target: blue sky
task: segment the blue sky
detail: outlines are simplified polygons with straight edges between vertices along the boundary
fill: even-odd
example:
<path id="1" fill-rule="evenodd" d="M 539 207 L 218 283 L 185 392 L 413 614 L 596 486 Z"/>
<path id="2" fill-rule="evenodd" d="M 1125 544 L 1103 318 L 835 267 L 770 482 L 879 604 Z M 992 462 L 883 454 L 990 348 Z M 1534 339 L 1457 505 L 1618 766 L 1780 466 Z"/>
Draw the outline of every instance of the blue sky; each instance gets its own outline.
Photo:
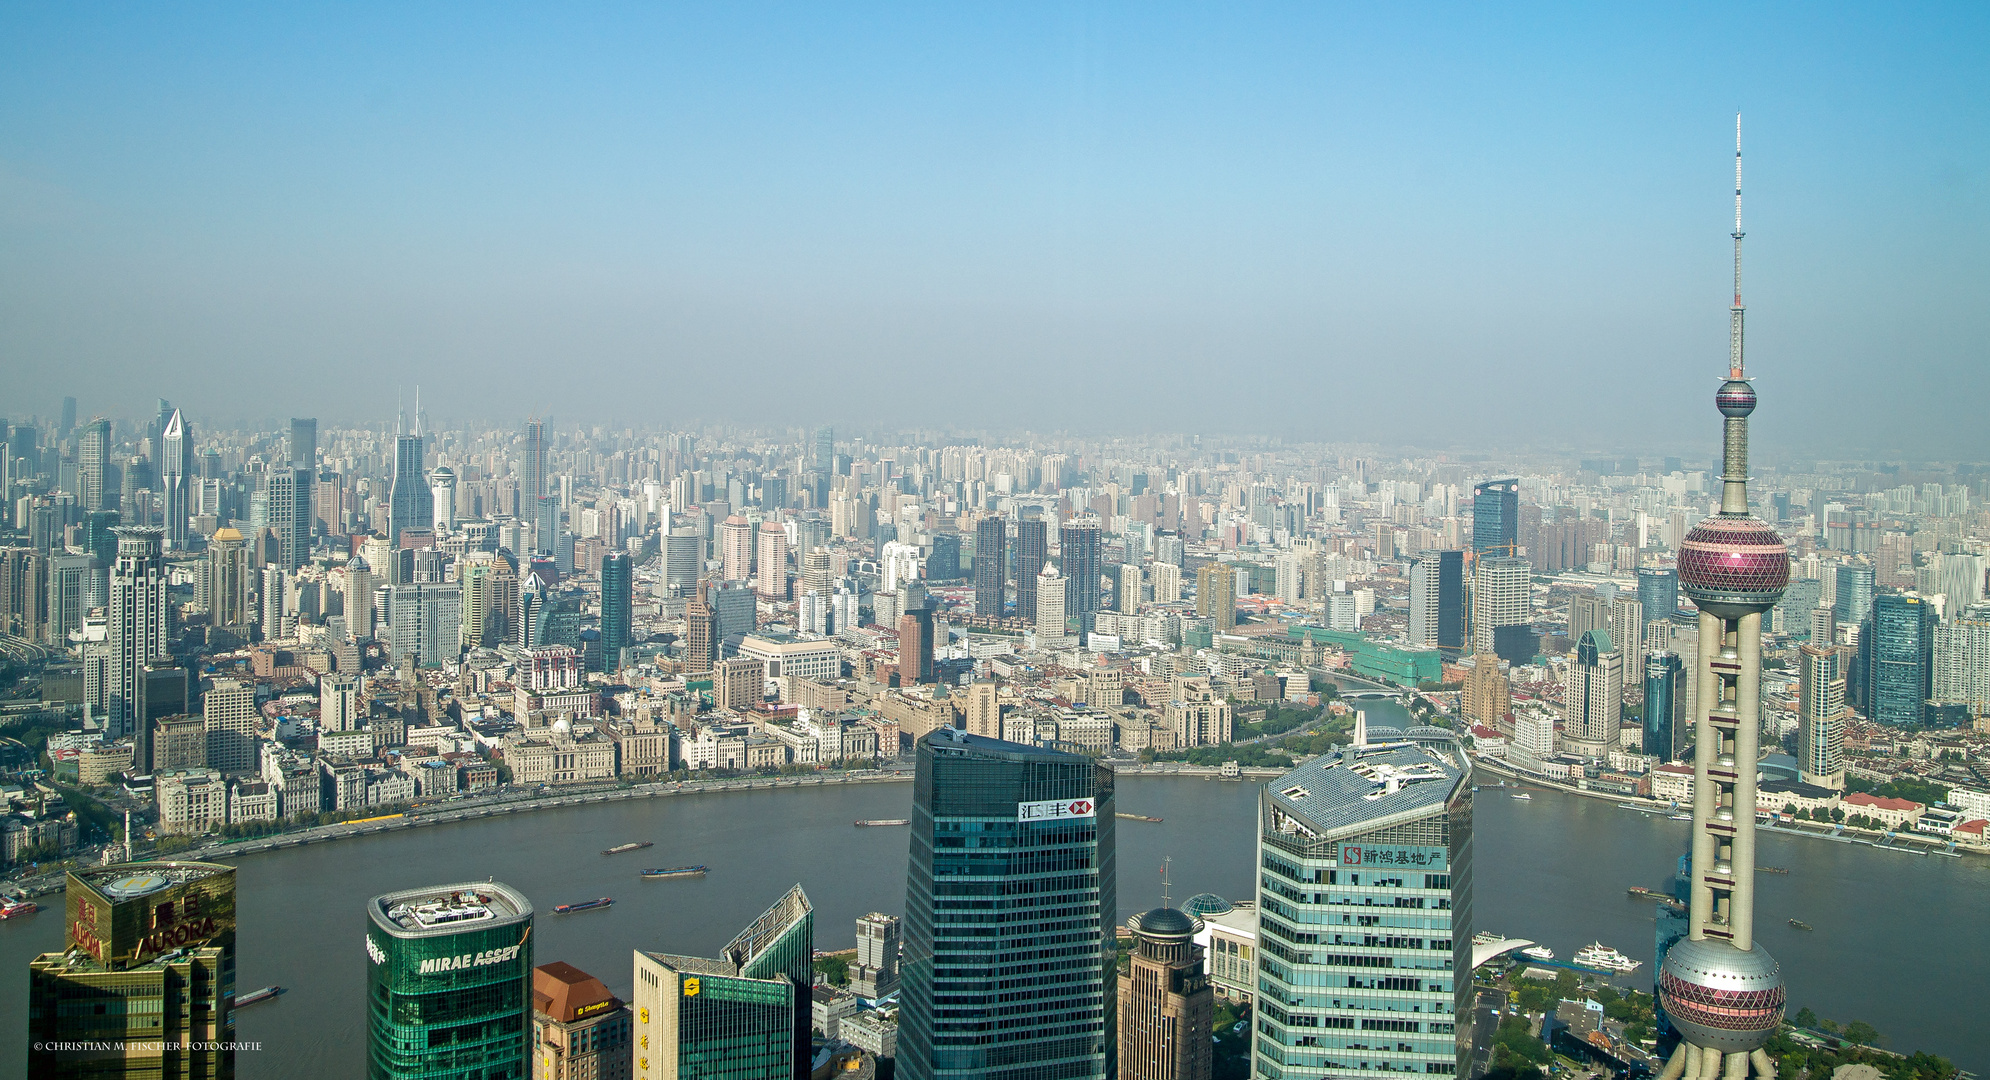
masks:
<path id="1" fill-rule="evenodd" d="M 684 423 L 700 419 L 1110 431 L 1161 429 L 1449 445 L 1700 450 L 1719 437 L 1708 398 L 1725 361 L 1732 114 L 1747 114 L 1750 368 L 1762 381 L 1757 443 L 1794 453 L 1990 457 L 1981 404 L 1989 387 L 1990 9 L 1981 5 L 1632 7 L 1108 6 L 9 5 L 0 22 L 0 412 L 47 412 L 68 392 L 89 412 L 141 414 L 158 395 L 222 422 L 314 412 L 333 423 L 390 417 L 395 385 L 419 382 L 434 416 Z"/>

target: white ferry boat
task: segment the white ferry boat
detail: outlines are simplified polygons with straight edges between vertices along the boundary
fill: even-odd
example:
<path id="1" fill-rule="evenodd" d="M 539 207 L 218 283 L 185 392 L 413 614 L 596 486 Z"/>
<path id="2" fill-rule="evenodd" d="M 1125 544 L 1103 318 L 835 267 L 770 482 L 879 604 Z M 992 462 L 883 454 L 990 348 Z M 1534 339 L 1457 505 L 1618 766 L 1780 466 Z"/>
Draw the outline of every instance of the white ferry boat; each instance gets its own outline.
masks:
<path id="1" fill-rule="evenodd" d="M 1552 949 L 1545 946 L 1538 945 L 1520 950 L 1521 954 L 1534 959 L 1546 961 L 1553 960 L 1555 955 Z"/>
<path id="2" fill-rule="evenodd" d="M 1641 962 L 1630 958 L 1598 942 L 1584 948 L 1575 955 L 1574 962 L 1578 965 L 1604 971 L 1619 973 L 1628 973 L 1641 966 Z"/>
<path id="3" fill-rule="evenodd" d="M 1531 794 L 1524 792 L 1518 792 L 1510 795 L 1511 799 L 1522 801 L 1532 801 Z"/>

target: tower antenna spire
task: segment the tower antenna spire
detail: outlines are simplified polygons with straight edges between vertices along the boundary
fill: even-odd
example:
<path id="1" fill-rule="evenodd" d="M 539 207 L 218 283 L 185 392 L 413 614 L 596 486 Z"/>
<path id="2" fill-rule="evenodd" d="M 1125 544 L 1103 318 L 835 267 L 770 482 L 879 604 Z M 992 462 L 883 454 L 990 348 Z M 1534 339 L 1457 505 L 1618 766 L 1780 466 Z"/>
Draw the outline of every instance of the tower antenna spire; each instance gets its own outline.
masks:
<path id="1" fill-rule="evenodd" d="M 1732 236 L 1734 243 L 1734 296 L 1731 312 L 1731 379 L 1744 379 L 1743 346 L 1742 258 L 1742 243 L 1744 235 L 1742 224 L 1742 170 L 1741 115 L 1737 112 L 1736 123 L 1735 183 L 1735 224 Z"/>

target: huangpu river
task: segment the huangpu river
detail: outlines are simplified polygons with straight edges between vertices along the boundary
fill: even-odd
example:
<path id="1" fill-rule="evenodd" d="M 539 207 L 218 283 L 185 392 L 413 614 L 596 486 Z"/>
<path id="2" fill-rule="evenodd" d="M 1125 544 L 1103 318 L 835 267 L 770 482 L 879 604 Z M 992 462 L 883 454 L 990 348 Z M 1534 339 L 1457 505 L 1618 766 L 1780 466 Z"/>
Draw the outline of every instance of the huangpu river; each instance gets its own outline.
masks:
<path id="1" fill-rule="evenodd" d="M 238 1014 L 238 1038 L 261 1047 L 237 1056 L 243 1078 L 354 1077 L 365 1069 L 363 907 L 368 897 L 396 889 L 493 877 L 523 891 L 537 906 L 534 963 L 565 959 L 628 995 L 634 949 L 709 955 L 798 880 L 815 905 L 817 948 L 851 948 L 855 918 L 872 911 L 902 913 L 909 840 L 905 828 L 852 826 L 855 819 L 909 817 L 912 786 L 908 783 L 774 789 L 590 805 L 374 835 L 243 857 L 238 865 L 238 992 L 278 984 L 289 992 Z M 1792 1004 L 1841 1021 L 1864 1019 L 1886 1035 L 1891 1049 L 1934 1051 L 1978 1072 L 1990 1067 L 1990 1029 L 1977 1022 L 1990 954 L 1990 860 L 1936 857 L 1764 833 L 1759 860 L 1793 872 L 1758 877 L 1758 938 L 1783 964 Z M 1476 807 L 1475 927 L 1548 944 L 1563 959 L 1595 940 L 1646 963 L 1624 983 L 1650 989 L 1653 905 L 1627 896 L 1628 885 L 1664 886 L 1686 839 L 1687 823 L 1625 810 L 1610 802 L 1536 790 L 1530 803 L 1486 787 Z M 1184 777 L 1126 776 L 1117 787 L 1118 810 L 1165 819 L 1117 823 L 1120 918 L 1161 903 L 1163 859 L 1170 860 L 1173 899 L 1204 891 L 1250 899 L 1257 784 Z M 0 924 L 0 1076 L 20 1074 L 26 1055 L 27 964 L 35 954 L 60 948 L 63 927 L 57 896 L 42 913 Z M 644 881 L 640 868 L 702 863 L 712 869 L 703 879 Z M 613 908 L 560 917 L 551 906 L 606 896 Z M 1402 722 L 1394 703 L 1369 701 L 1370 721 Z M 604 857 L 601 849 L 639 839 L 656 845 L 640 852 Z M 1814 926 L 1810 933 L 1788 927 L 1791 916 Z"/>

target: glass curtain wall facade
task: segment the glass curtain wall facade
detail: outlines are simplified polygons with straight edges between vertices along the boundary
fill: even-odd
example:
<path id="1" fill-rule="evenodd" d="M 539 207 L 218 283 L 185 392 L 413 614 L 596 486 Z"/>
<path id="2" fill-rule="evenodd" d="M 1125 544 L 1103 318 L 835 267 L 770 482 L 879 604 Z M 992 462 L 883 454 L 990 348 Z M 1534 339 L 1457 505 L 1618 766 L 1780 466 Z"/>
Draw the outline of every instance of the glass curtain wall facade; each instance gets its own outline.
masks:
<path id="1" fill-rule="evenodd" d="M 1467 1072 L 1471 1051 L 1471 934 L 1472 818 L 1469 765 L 1462 751 L 1448 738 L 1411 747 L 1352 749 L 1317 759 L 1268 784 L 1260 795 L 1258 991 L 1252 1076 L 1271 1080 L 1368 1075 L 1375 1070 L 1445 1075 Z"/>
<path id="2" fill-rule="evenodd" d="M 506 885 L 488 882 L 447 885 L 381 895 L 369 901 L 366 945 L 368 960 L 368 1075 L 371 1080 L 524 1080 L 529 1074 L 528 1046 L 532 1008 L 532 907 L 528 899 Z"/>
<path id="3" fill-rule="evenodd" d="M 1485 481 L 1475 486 L 1473 500 L 1473 551 L 1480 556 L 1512 557 L 1516 555 L 1519 510 L 1517 478 Z"/>
<path id="4" fill-rule="evenodd" d="M 68 873 L 65 894 L 65 952 L 44 954 L 29 963 L 28 1074 L 35 1077 L 226 1077 L 234 1076 L 235 870 L 231 866 L 197 862 L 143 862 L 104 866 Z"/>
<path id="5" fill-rule="evenodd" d="M 1088 757 L 990 739 L 943 727 L 918 740 L 910 866 L 901 961 L 901 1000 L 897 1071 L 905 1080 L 1063 1080 L 1110 1077 L 1115 1068 L 1115 920 L 1113 775 Z"/>
<path id="6" fill-rule="evenodd" d="M 1920 725 L 1926 719 L 1926 703 L 1932 691 L 1932 648 L 1935 620 L 1932 606 L 1918 595 L 1888 593 L 1875 597 L 1860 634 L 1859 648 L 1864 678 L 1863 685 L 1869 719 L 1890 726 Z"/>
<path id="7" fill-rule="evenodd" d="M 636 1040 L 634 1076 L 639 1080 L 692 1077 L 708 1080 L 805 1080 L 810 1076 L 813 961 L 813 909 L 805 893 L 798 884 L 724 947 L 718 959 L 639 951 L 634 954 Z"/>
<path id="8" fill-rule="evenodd" d="M 1644 667 L 1643 752 L 1667 763 L 1679 760 L 1689 726 L 1685 714 L 1686 699 L 1685 674 L 1682 658 L 1675 653 L 1663 651 L 1647 654 Z"/>

